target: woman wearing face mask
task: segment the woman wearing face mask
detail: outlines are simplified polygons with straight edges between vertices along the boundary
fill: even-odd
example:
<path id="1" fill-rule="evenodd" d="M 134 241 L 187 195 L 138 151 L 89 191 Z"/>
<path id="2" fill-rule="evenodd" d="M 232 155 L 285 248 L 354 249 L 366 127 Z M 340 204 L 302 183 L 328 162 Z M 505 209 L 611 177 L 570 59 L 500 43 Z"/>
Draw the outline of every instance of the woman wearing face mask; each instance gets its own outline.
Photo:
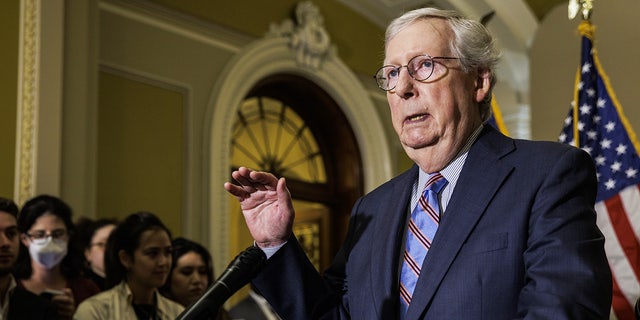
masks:
<path id="1" fill-rule="evenodd" d="M 205 247 L 193 241 L 180 237 L 173 240 L 173 264 L 167 280 L 165 284 L 160 290 L 162 294 L 186 307 L 187 307 L 198 299 L 213 282 L 213 268 L 211 256 Z M 230 319 L 226 310 L 221 308 L 215 319 L 220 320 Z"/>
<path id="2" fill-rule="evenodd" d="M 18 217 L 18 228 L 21 234 L 21 248 L 16 268 L 16 276 L 19 285 L 34 293 L 49 297 L 56 306 L 61 319 L 71 319 L 77 305 L 85 299 L 99 292 L 99 288 L 92 282 L 80 277 L 82 262 L 80 254 L 69 245 L 74 239 L 75 229 L 72 219 L 72 212 L 70 207 L 60 199 L 49 195 L 40 195 L 29 200 L 25 203 Z"/>
<path id="3" fill-rule="evenodd" d="M 121 222 L 112 232 L 108 239 L 105 256 L 105 262 L 108 290 L 103 292 L 88 299 L 78 306 L 74 319 L 83 320 L 119 319 L 134 320 L 174 320 L 184 308 L 179 304 L 164 297 L 158 293 L 158 288 L 164 284 L 171 268 L 172 260 L 171 252 L 172 248 L 170 232 L 157 216 L 148 212 L 139 212 L 130 215 Z"/>

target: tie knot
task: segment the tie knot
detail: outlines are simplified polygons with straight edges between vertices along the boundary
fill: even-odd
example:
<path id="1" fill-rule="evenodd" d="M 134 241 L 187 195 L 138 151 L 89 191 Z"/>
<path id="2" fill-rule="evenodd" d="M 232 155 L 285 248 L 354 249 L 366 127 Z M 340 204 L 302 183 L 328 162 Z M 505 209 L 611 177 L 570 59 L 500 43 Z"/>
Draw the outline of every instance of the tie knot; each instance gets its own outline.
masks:
<path id="1" fill-rule="evenodd" d="M 436 173 L 429 177 L 429 178 L 425 186 L 425 191 L 431 190 L 437 194 L 441 191 L 444 186 L 446 185 L 447 181 L 440 173 Z"/>

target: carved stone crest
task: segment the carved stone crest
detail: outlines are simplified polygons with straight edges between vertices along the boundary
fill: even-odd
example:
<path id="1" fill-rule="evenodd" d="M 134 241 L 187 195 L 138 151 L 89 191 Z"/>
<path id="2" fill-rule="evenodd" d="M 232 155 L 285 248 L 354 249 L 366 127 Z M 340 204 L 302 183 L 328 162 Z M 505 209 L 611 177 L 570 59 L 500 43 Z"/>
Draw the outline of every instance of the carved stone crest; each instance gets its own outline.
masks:
<path id="1" fill-rule="evenodd" d="M 324 19 L 319 10 L 311 1 L 304 1 L 299 3 L 296 7 L 295 15 L 296 21 L 288 19 L 279 24 L 273 22 L 270 26 L 267 36 L 278 37 L 285 37 L 289 39 L 289 43 L 291 48 L 294 52 L 297 63 L 303 66 L 315 69 L 320 68 L 322 63 L 326 58 L 330 54 L 335 50 L 331 43 L 329 35 L 324 26 Z"/>

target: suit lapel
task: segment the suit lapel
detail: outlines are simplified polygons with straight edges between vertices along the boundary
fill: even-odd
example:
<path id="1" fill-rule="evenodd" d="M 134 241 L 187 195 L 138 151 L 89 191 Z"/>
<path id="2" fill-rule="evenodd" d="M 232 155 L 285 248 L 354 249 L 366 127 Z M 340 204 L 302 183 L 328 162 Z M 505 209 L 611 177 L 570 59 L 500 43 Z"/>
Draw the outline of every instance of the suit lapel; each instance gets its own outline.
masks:
<path id="1" fill-rule="evenodd" d="M 379 200 L 378 216 L 372 230 L 379 233 L 371 244 L 370 256 L 371 274 L 371 287 L 373 291 L 375 310 L 383 310 L 384 314 L 379 314 L 377 318 L 395 318 L 397 314 L 397 301 L 389 301 L 389 297 L 397 297 L 398 277 L 398 270 L 400 255 L 400 244 L 403 238 L 403 233 L 413 184 L 418 174 L 418 169 L 416 166 L 396 178 L 389 192 L 384 193 L 385 197 Z"/>
<path id="2" fill-rule="evenodd" d="M 448 269 L 455 259 L 463 244 L 484 212 L 493 195 L 509 174 L 513 167 L 501 164 L 500 158 L 513 149 L 513 141 L 486 127 L 476 142 L 471 148 L 457 183 L 431 247 L 422 267 L 423 273 L 418 281 L 406 319 L 418 319 L 429 305 Z"/>

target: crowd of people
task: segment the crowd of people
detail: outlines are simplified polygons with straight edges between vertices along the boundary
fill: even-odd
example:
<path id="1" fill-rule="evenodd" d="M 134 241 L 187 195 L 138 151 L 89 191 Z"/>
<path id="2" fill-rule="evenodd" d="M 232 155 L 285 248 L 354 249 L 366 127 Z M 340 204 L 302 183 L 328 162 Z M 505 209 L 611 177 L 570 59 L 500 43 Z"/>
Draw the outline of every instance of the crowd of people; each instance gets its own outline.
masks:
<path id="1" fill-rule="evenodd" d="M 408 12 L 393 21 L 386 30 L 383 65 L 374 76 L 379 87 L 386 92 L 392 124 L 402 146 L 415 165 L 356 201 L 351 214 L 348 234 L 332 265 L 321 274 L 307 258 L 292 229 L 295 213 L 285 177 L 241 167 L 233 171 L 225 189 L 238 200 L 256 246 L 263 250 L 269 261 L 251 284 L 265 299 L 251 295 L 253 310 L 263 310 L 265 300 L 285 319 L 608 319 L 612 300 L 612 278 L 604 248 L 604 238 L 596 223 L 595 202 L 597 178 L 592 160 L 584 150 L 556 143 L 511 139 L 486 124 L 491 115 L 490 106 L 499 54 L 493 37 L 483 25 L 451 11 L 423 8 Z M 119 222 L 109 221 L 73 223 L 70 207 L 57 197 L 42 195 L 27 201 L 19 212 L 12 200 L 0 199 L 0 303 L 4 318 L 59 319 L 175 319 L 211 285 L 213 272 L 211 256 L 203 246 L 184 238 L 173 239 L 170 230 L 151 212 L 136 212 Z M 228 319 L 230 315 L 223 311 L 211 318 Z"/>
<path id="2" fill-rule="evenodd" d="M 204 294 L 214 280 L 212 256 L 203 245 L 183 237 L 173 238 L 171 232 L 154 213 L 142 211 L 132 213 L 121 221 L 113 219 L 91 219 L 82 217 L 73 222 L 72 208 L 60 198 L 48 195 L 39 195 L 27 201 L 20 209 L 13 200 L 0 197 L 0 319 L 174 319 Z M 226 310 L 222 309 L 210 319 L 223 320 L 232 320 Z M 238 319 L 243 318 L 241 312 Z"/>

